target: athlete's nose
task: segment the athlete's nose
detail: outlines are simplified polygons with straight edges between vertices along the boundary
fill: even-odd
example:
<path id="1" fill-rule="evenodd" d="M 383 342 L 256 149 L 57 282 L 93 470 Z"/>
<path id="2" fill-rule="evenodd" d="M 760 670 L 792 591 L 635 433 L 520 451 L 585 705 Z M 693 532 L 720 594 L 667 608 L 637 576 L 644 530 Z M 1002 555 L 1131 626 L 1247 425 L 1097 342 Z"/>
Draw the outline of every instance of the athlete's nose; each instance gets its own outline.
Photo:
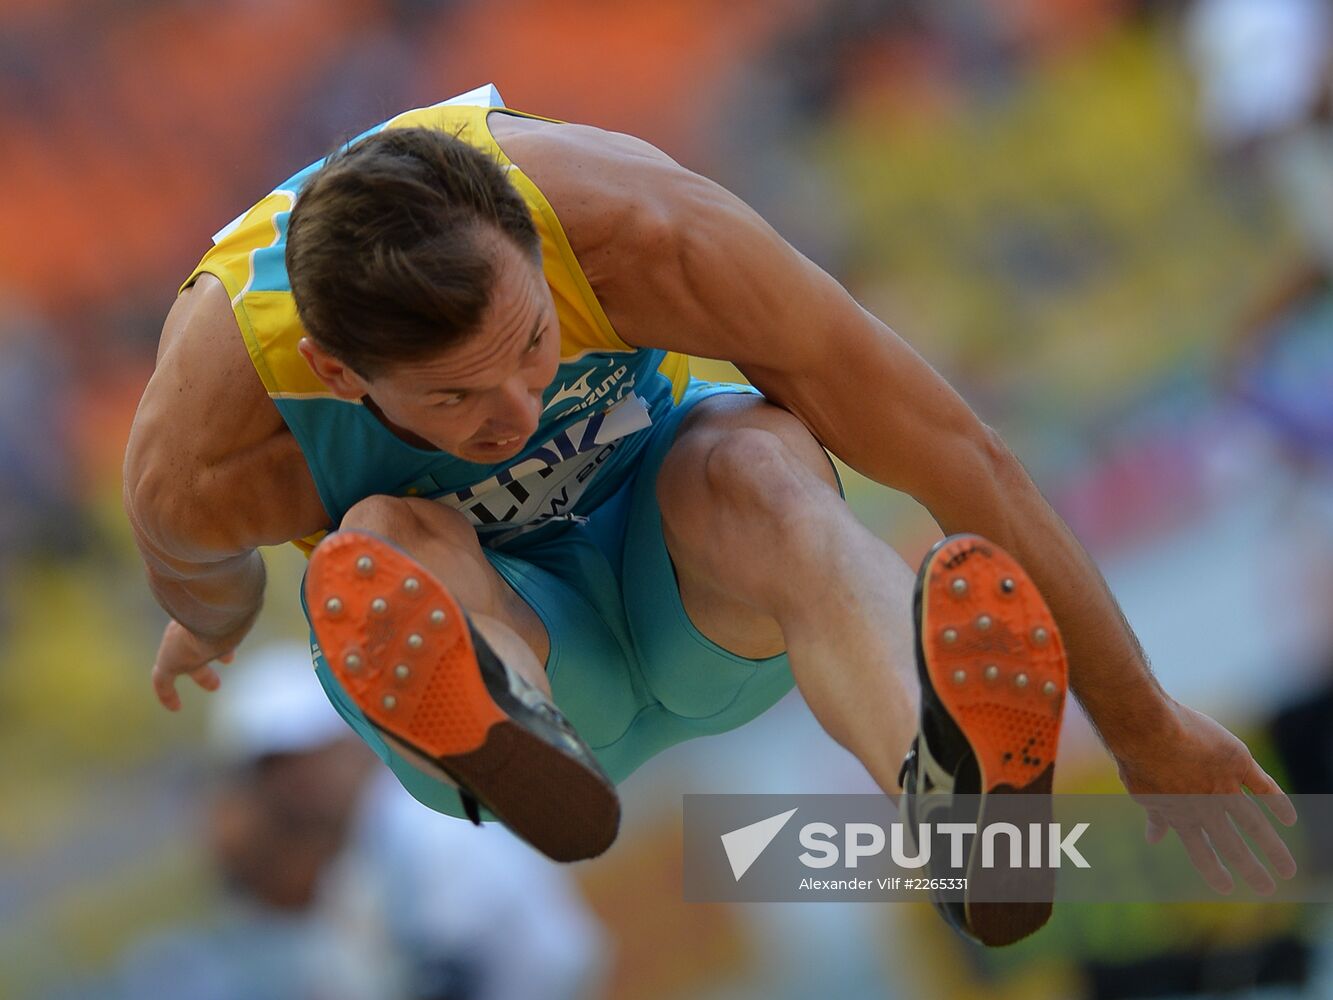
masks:
<path id="1" fill-rule="evenodd" d="M 542 404 L 540 391 L 533 391 L 522 378 L 511 378 L 503 387 L 499 412 L 495 414 L 495 423 L 506 430 L 510 436 L 520 435 L 526 438 L 531 436 L 536 430 L 540 417 Z"/>

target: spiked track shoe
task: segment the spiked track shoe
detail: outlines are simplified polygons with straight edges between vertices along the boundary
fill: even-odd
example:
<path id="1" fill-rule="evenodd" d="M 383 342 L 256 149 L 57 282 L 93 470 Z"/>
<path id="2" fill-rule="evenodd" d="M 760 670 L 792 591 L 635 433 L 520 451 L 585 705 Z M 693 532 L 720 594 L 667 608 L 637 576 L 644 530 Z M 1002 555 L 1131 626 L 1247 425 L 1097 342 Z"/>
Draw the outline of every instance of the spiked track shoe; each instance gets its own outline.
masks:
<path id="1" fill-rule="evenodd" d="M 920 730 L 900 772 L 909 832 L 919 823 L 962 822 L 982 826 L 999 818 L 1016 795 L 1031 796 L 1021 801 L 1023 819 L 1044 824 L 1050 821 L 1054 765 L 1067 687 L 1067 670 L 1063 646 L 1052 615 L 1031 579 L 1008 553 L 977 535 L 954 535 L 937 544 L 926 557 L 916 580 L 914 607 L 917 632 L 917 663 L 922 695 Z M 930 875 L 967 877 L 967 890 L 933 899 L 945 919 L 964 935 L 989 946 L 1014 943 L 1043 926 L 1051 914 L 1055 872 L 1043 869 L 982 868 L 979 837 L 972 836 L 964 860 L 966 871 L 931 870 Z M 1020 902 L 994 901 L 1021 881 Z"/>
<path id="2" fill-rule="evenodd" d="M 527 842 L 555 861 L 574 861 L 598 856 L 613 843 L 619 828 L 620 804 L 614 787 L 582 740 L 545 696 L 500 660 L 446 589 L 430 572 L 392 544 L 365 532 L 346 530 L 331 535 L 314 551 L 307 576 L 306 597 L 314 630 L 334 676 L 375 727 L 438 769 L 458 787 L 468 816 L 479 823 L 478 801 Z"/>

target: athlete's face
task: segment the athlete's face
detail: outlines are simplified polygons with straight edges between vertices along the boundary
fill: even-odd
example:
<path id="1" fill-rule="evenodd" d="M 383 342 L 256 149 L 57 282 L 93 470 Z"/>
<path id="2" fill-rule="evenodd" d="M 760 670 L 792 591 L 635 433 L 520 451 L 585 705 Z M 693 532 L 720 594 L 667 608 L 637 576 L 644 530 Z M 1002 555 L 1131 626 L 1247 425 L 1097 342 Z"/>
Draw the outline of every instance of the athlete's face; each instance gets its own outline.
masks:
<path id="1" fill-rule="evenodd" d="M 373 379 L 366 379 L 367 394 L 390 425 L 452 455 L 480 464 L 492 464 L 518 454 L 535 431 L 542 412 L 542 394 L 554 378 L 559 364 L 560 336 L 554 305 L 540 266 L 506 240 L 498 240 L 496 279 L 490 304 L 477 331 L 462 343 L 429 360 L 395 365 Z"/>

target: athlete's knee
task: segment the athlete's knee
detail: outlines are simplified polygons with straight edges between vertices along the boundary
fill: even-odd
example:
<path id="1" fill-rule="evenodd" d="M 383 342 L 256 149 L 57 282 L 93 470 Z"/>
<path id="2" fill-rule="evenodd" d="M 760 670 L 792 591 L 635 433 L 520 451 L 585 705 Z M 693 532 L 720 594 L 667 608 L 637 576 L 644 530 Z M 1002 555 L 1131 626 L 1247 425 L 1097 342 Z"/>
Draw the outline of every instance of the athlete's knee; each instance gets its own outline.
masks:
<path id="1" fill-rule="evenodd" d="M 767 513 L 784 518 L 825 499 L 823 484 L 782 436 L 767 429 L 746 427 L 732 430 L 718 437 L 709 447 L 703 461 L 703 481 L 711 503 L 737 506 L 754 514 Z"/>
<path id="2" fill-rule="evenodd" d="M 774 616 L 785 600 L 786 576 L 772 572 L 776 561 L 805 569 L 827 554 L 821 511 L 837 496 L 807 468 L 780 435 L 768 429 L 745 426 L 693 438 L 665 491 L 658 485 L 663 531 L 687 611 L 698 625 L 702 622 L 762 646 L 744 646 L 746 656 L 770 655 L 784 647 Z M 727 607 L 722 625 L 715 619 L 717 605 Z"/>
<path id="3" fill-rule="evenodd" d="M 343 517 L 340 528 L 367 531 L 401 544 L 419 531 L 418 519 L 408 506 L 406 499 L 384 495 L 372 495 L 361 500 L 352 506 Z"/>
<path id="4" fill-rule="evenodd" d="M 401 499 L 383 495 L 374 495 L 365 498 L 353 505 L 345 514 L 340 524 L 340 529 L 351 529 L 371 532 L 389 537 L 393 534 L 393 529 L 399 526 L 405 515 Z"/>
<path id="5" fill-rule="evenodd" d="M 507 623 L 512 623 L 510 592 L 485 556 L 472 526 L 462 514 L 435 502 L 418 498 L 399 498 L 373 495 L 360 501 L 344 515 L 341 528 L 371 532 L 393 543 L 411 555 L 444 584 L 467 610 L 501 617 Z"/>
<path id="6" fill-rule="evenodd" d="M 462 514 L 440 504 L 418 498 L 403 498 L 384 495 L 374 495 L 363 499 L 351 507 L 345 515 L 339 527 L 372 532 L 398 544 L 410 547 L 413 543 L 426 540 L 452 548 L 468 550 L 479 548 L 474 529 Z"/>

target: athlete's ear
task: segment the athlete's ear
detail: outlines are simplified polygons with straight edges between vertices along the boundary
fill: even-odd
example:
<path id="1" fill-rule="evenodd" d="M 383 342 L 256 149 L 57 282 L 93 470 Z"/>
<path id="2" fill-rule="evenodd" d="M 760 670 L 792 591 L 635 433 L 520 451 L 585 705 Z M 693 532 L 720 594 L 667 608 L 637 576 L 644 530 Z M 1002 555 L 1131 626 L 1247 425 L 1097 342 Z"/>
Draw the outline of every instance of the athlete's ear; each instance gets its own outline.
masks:
<path id="1" fill-rule="evenodd" d="M 338 397 L 350 400 L 359 400 L 369 393 L 369 386 L 365 379 L 353 369 L 322 348 L 307 336 L 298 341 L 298 350 L 314 373 Z"/>

